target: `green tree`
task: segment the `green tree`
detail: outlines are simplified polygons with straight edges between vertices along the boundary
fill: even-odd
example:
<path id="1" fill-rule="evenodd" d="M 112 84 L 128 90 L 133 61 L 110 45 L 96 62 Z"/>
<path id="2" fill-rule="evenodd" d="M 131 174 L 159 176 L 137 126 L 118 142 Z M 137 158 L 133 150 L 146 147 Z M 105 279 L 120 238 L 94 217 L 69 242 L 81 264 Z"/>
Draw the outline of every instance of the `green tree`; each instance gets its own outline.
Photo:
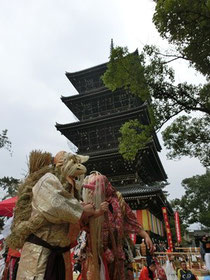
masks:
<path id="1" fill-rule="evenodd" d="M 149 101 L 151 109 L 150 115 L 151 123 L 150 127 L 145 127 L 136 120 L 126 124 L 121 128 L 120 151 L 125 159 L 134 159 L 136 152 L 140 149 L 145 147 L 151 139 L 153 129 L 158 130 L 173 117 L 185 111 L 185 116 L 180 117 L 163 132 L 164 143 L 169 150 L 168 158 L 175 158 L 185 155 L 197 157 L 205 167 L 210 165 L 209 152 L 209 136 L 210 129 L 209 125 L 210 105 L 210 85 L 209 81 L 210 73 L 210 0 L 197 1 L 187 0 L 154 0 L 156 4 L 153 20 L 160 35 L 175 47 L 174 54 L 169 51 L 163 53 L 157 48 L 153 46 L 146 46 L 141 54 L 136 56 L 129 54 L 127 48 L 117 48 L 113 49 L 107 71 L 103 77 L 104 82 L 107 87 L 113 90 L 121 87 L 125 87 L 133 94 L 137 95 L 144 101 Z M 175 84 L 173 70 L 166 65 L 177 59 L 185 59 L 193 67 L 207 78 L 206 84 L 202 86 L 196 86 L 185 83 Z M 192 112 L 201 112 L 200 117 L 193 118 L 188 115 Z M 131 142 L 129 135 L 134 135 Z"/>
<path id="2" fill-rule="evenodd" d="M 141 53 L 129 53 L 127 49 L 119 47 L 113 48 L 106 72 L 102 77 L 103 82 L 110 90 L 114 91 L 119 88 L 123 88 L 140 98 L 143 102 L 147 102 L 149 106 L 150 125 L 143 125 L 137 120 L 133 120 L 125 123 L 120 129 L 121 135 L 119 148 L 121 153 L 125 159 L 133 160 L 139 150 L 144 148 L 151 141 L 153 132 L 161 129 L 163 125 L 175 116 L 182 112 L 188 114 L 192 112 L 200 112 L 202 116 L 194 119 L 190 129 L 197 128 L 188 138 L 188 130 L 183 129 L 180 133 L 176 125 L 172 125 L 163 133 L 165 144 L 171 150 L 169 154 L 170 158 L 173 158 L 182 155 L 197 156 L 205 166 L 209 166 L 210 162 L 208 154 L 209 146 L 207 139 L 209 139 L 209 127 L 208 122 L 210 114 L 210 98 L 209 93 L 210 83 L 203 86 L 195 86 L 190 84 L 184 83 L 175 84 L 173 69 L 168 66 L 168 60 L 160 55 L 159 50 L 153 46 L 145 46 Z M 184 128 L 189 128 L 189 118 L 182 117 L 179 121 Z M 174 133 L 178 133 L 179 138 L 174 137 Z M 196 151 L 191 152 L 192 146 Z M 177 151 L 172 152 L 175 146 Z M 178 146 L 180 141 L 183 146 Z M 184 147 L 187 142 L 188 148 Z M 196 135 L 196 140 L 192 137 Z M 197 122 L 199 126 L 194 125 Z M 178 138 L 179 142 L 175 142 Z M 202 149 L 199 148 L 202 144 Z"/>
<path id="3" fill-rule="evenodd" d="M 209 58 L 210 50 L 210 1 L 208 0 L 197 1 L 189 0 L 156 0 L 156 6 L 155 13 L 153 17 L 153 21 L 155 24 L 157 29 L 162 37 L 167 39 L 171 43 L 177 47 L 178 54 L 173 57 L 180 57 L 186 59 L 199 71 L 203 74 L 209 77 L 210 75 L 210 56 Z"/>
<path id="4" fill-rule="evenodd" d="M 0 178 L 0 188 L 6 192 L 6 193 L 2 200 L 6 199 L 10 197 L 14 197 L 17 193 L 18 185 L 20 181 L 18 181 L 20 180 L 12 177 L 2 177 L 4 178 Z"/>
<path id="5" fill-rule="evenodd" d="M 169 126 L 162 133 L 165 146 L 169 150 L 168 157 L 172 159 L 175 158 L 179 158 L 182 156 L 189 156 L 198 158 L 204 166 L 209 166 L 210 162 L 210 115 L 206 115 L 201 118 L 193 118 L 189 116 L 183 116 L 179 117 Z"/>
<path id="6" fill-rule="evenodd" d="M 11 151 L 11 143 L 8 138 L 7 134 L 7 130 L 3 130 L 1 134 L 0 132 L 0 148 L 3 148 L 4 147 L 10 151 Z"/>
<path id="7" fill-rule="evenodd" d="M 182 222 L 187 225 L 190 225 L 197 222 L 201 223 L 204 227 L 210 227 L 210 171 L 208 171 L 203 175 L 198 175 L 182 180 L 182 184 L 185 190 L 185 194 L 179 199 L 174 199 L 172 202 L 172 206 L 179 211 Z"/>

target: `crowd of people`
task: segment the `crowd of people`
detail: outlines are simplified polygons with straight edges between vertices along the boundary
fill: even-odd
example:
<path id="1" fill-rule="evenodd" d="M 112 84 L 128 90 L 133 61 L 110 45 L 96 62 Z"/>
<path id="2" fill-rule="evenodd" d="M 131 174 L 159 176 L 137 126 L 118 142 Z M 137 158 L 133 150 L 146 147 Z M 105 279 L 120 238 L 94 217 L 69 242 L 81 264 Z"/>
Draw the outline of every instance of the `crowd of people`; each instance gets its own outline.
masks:
<path id="1" fill-rule="evenodd" d="M 167 250 L 167 242 L 162 241 L 160 240 L 152 239 L 154 246 L 154 251 L 159 252 L 166 252 Z"/>

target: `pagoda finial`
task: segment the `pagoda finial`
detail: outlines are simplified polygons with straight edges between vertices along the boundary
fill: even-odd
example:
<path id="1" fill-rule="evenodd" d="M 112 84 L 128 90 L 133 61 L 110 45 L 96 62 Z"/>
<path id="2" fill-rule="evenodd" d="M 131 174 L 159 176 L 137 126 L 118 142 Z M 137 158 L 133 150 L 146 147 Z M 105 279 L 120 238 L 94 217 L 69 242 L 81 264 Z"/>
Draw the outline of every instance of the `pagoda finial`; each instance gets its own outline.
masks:
<path id="1" fill-rule="evenodd" d="M 114 46 L 113 39 L 111 39 L 110 52 L 110 57 L 112 53 L 112 51 L 114 48 Z"/>

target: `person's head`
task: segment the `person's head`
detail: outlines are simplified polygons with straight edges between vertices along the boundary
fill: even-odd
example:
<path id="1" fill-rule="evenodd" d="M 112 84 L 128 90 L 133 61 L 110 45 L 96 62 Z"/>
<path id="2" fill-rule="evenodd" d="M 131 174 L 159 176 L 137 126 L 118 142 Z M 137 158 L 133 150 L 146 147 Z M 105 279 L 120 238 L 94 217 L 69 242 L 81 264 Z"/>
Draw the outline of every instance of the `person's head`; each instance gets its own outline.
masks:
<path id="1" fill-rule="evenodd" d="M 202 239 L 202 241 L 206 241 L 207 240 L 206 236 L 203 236 Z"/>
<path id="2" fill-rule="evenodd" d="M 155 272 L 156 268 L 156 264 L 154 260 L 152 260 L 149 266 L 148 266 L 151 271 L 154 272 Z"/>
<path id="3" fill-rule="evenodd" d="M 88 203 L 89 202 L 94 201 L 94 198 L 102 197 L 100 198 L 102 199 L 100 203 L 113 197 L 117 195 L 117 193 L 116 191 L 109 181 L 107 177 L 96 171 L 92 171 L 90 175 L 85 177 L 83 185 L 83 196 L 84 202 Z"/>
<path id="4" fill-rule="evenodd" d="M 148 255 L 146 259 L 147 261 L 147 267 L 153 272 L 155 272 L 156 268 L 156 264 L 154 259 L 149 255 Z"/>
<path id="5" fill-rule="evenodd" d="M 93 171 L 90 175 L 85 177 L 83 185 L 82 196 L 85 203 L 94 203 L 96 209 L 99 209 L 101 203 L 105 201 L 106 197 L 106 191 L 108 183 L 108 179 L 97 171 Z"/>
<path id="6" fill-rule="evenodd" d="M 182 261 L 180 264 L 181 268 L 184 270 L 186 270 L 187 269 L 187 265 L 185 261 Z"/>

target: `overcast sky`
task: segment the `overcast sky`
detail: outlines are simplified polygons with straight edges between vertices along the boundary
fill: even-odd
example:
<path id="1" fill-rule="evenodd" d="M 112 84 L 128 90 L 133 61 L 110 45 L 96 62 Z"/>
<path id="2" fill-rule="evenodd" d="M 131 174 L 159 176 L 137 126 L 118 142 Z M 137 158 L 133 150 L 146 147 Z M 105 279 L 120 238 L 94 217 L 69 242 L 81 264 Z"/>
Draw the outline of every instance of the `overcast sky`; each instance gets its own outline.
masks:
<path id="1" fill-rule="evenodd" d="M 77 93 L 65 76 L 65 71 L 74 72 L 106 62 L 109 56 L 111 37 L 115 45 L 128 46 L 129 50 L 134 51 L 137 47 L 140 51 L 145 44 L 156 44 L 166 49 L 167 43 L 161 40 L 152 22 L 152 17 L 154 10 L 154 4 L 152 0 L 85 0 L 38 0 L 34 1 L 28 0 L 14 0 L 6 1 L 0 0 L 0 111 L 1 115 L 0 130 L 8 129 L 8 135 L 12 143 L 13 157 L 9 155 L 8 151 L 0 148 L 0 177 L 7 176 L 22 178 L 27 169 L 26 159 L 31 149 L 39 149 L 46 150 L 54 154 L 60 150 L 68 150 L 67 140 L 55 129 L 55 123 L 68 123 L 74 121 L 74 117 L 60 99 L 61 95 L 67 96 Z M 163 147 L 160 157 L 168 177 L 170 198 L 180 197 L 184 192 L 180 182 L 185 178 L 206 172 L 198 160 L 185 158 L 178 161 L 170 161 L 166 159 L 166 152 Z M 178 82 L 186 81 L 198 83 L 203 81 L 201 77 L 188 68 L 184 62 L 178 62 L 173 65 L 177 71 L 176 78 Z M 158 136 L 161 142 L 161 135 Z"/>

